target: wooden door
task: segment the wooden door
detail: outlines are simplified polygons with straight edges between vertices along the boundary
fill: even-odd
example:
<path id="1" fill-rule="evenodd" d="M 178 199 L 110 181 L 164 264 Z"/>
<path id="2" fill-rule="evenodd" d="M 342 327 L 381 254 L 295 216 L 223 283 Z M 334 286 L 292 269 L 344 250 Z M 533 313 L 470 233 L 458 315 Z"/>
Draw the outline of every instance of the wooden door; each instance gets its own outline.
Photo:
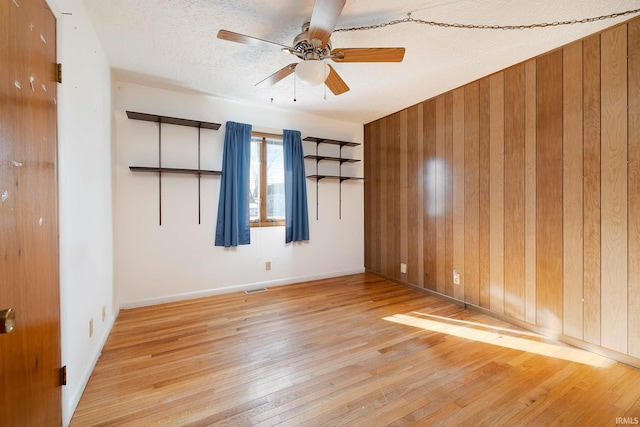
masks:
<path id="1" fill-rule="evenodd" d="M 11 308 L 15 311 L 15 329 L 9 333 L 0 334 L 0 426 L 61 426 L 59 260 L 58 249 L 56 85 L 55 78 L 56 20 L 44 0 L 9 0 L 0 2 L 0 128 L 0 310 Z"/>

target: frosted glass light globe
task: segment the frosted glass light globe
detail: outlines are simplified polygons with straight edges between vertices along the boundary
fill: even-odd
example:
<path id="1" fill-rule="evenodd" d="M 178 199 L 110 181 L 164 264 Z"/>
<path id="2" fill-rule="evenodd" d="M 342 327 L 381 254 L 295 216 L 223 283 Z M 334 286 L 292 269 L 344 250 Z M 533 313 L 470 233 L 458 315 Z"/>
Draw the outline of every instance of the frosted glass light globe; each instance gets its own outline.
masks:
<path id="1" fill-rule="evenodd" d="M 298 79 L 305 84 L 310 85 L 318 85 L 325 82 L 330 70 L 328 65 L 324 61 L 311 59 L 309 60 L 304 60 L 297 65 L 295 69 L 295 72 Z"/>

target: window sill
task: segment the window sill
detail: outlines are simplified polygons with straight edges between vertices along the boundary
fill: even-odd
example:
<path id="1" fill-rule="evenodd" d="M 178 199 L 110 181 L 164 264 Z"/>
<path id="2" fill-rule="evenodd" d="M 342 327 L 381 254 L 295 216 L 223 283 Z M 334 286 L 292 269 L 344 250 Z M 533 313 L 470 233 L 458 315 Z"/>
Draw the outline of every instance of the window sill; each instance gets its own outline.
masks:
<path id="1" fill-rule="evenodd" d="M 255 228 L 270 227 L 283 227 L 285 226 L 285 222 L 283 219 L 282 221 L 278 221 L 258 222 L 250 222 L 250 227 L 252 228 L 257 227 Z"/>

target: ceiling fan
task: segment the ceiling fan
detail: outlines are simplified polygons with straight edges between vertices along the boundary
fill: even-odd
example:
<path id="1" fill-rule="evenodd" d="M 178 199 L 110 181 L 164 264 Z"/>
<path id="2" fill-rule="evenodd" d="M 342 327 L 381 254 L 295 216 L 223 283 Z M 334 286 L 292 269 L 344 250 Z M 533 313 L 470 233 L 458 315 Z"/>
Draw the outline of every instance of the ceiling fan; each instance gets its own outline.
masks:
<path id="1" fill-rule="evenodd" d="M 219 30 L 217 38 L 262 48 L 276 49 L 287 52 L 301 59 L 301 62 L 289 64 L 263 80 L 257 83 L 256 86 L 271 86 L 295 72 L 298 79 L 308 84 L 318 84 L 325 83 L 334 95 L 339 95 L 348 91 L 349 87 L 330 64 L 326 64 L 325 59 L 330 59 L 336 62 L 402 62 L 406 48 L 339 48 L 333 49 L 330 38 L 339 17 L 345 5 L 346 0 L 315 0 L 310 22 L 305 23 L 302 27 L 302 32 L 293 39 L 293 47 L 225 30 Z"/>

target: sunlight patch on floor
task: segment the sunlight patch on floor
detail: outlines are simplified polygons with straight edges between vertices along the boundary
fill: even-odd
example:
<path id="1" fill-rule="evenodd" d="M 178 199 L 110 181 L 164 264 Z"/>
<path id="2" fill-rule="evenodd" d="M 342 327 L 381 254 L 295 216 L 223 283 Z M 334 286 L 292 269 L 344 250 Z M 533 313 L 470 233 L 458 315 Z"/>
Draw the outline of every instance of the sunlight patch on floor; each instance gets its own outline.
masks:
<path id="1" fill-rule="evenodd" d="M 611 360 L 602 356 L 580 349 L 562 344 L 556 344 L 540 341 L 545 338 L 533 333 L 460 320 L 429 315 L 422 313 L 416 313 L 423 317 L 406 314 L 397 314 L 383 318 L 383 320 L 445 334 L 461 338 L 522 351 L 598 367 L 607 367 L 613 364 Z"/>
<path id="2" fill-rule="evenodd" d="M 500 326 L 486 324 L 451 318 L 447 317 L 439 316 L 414 311 L 412 314 L 445 322 L 446 323 L 451 323 L 467 325 L 484 329 L 488 329 L 500 332 L 515 334 L 523 336 L 529 336 L 537 338 L 544 339 L 544 336 L 529 331 L 507 328 Z"/>

